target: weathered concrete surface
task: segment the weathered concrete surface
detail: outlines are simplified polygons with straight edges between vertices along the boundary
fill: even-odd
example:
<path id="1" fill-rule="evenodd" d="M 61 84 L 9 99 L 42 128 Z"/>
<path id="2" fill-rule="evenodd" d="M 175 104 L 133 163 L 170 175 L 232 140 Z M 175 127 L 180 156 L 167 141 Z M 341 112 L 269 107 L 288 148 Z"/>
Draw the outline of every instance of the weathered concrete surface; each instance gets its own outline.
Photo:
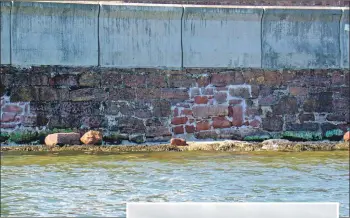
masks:
<path id="1" fill-rule="evenodd" d="M 0 54 L 0 63 L 3 64 L 10 64 L 10 57 L 11 53 L 10 50 L 11 48 L 10 43 L 11 45 L 10 39 L 11 17 L 11 2 L 0 2 L 0 22 L 1 20 L 0 27 L 0 45 L 1 49 Z"/>
<path id="2" fill-rule="evenodd" d="M 204 7 L 185 7 L 185 11 L 183 21 L 183 63 L 184 67 L 261 67 L 261 18 L 263 11 L 262 9 L 236 8 Z"/>
<path id="3" fill-rule="evenodd" d="M 183 10 L 181 6 L 148 6 L 102 5 L 100 15 L 100 25 L 99 29 L 100 35 L 100 60 L 101 66 L 110 66 L 128 68 L 142 67 L 163 68 L 181 68 L 181 18 Z"/>
<path id="4" fill-rule="evenodd" d="M 262 68 L 336 68 L 340 67 L 340 55 L 339 24 L 342 11 L 337 9 L 266 9 L 263 17 L 262 44 Z"/>
<path id="5" fill-rule="evenodd" d="M 28 64 L 35 65 L 58 65 L 81 66 L 90 66 L 98 64 L 98 32 L 97 28 L 98 22 L 98 5 L 88 4 L 89 5 L 79 4 L 53 3 L 42 3 L 14 2 L 12 13 L 12 64 L 19 65 L 24 65 Z"/>
<path id="6" fill-rule="evenodd" d="M 340 39 L 341 59 L 342 68 L 348 68 L 350 67 L 349 62 L 349 57 L 350 59 L 349 52 L 349 46 L 350 46 L 349 42 L 350 38 L 349 39 L 350 31 L 350 23 L 349 18 L 350 20 L 349 13 L 350 13 L 349 9 L 344 9 L 346 10 L 343 10 L 342 18 L 340 24 Z"/>

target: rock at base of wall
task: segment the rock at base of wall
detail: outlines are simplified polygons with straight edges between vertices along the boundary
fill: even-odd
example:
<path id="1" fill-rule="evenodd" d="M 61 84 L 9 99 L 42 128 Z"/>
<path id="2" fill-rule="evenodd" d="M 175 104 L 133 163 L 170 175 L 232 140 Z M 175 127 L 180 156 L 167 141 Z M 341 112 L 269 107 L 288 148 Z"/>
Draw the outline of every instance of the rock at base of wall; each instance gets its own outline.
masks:
<path id="1" fill-rule="evenodd" d="M 350 142 L 350 131 L 349 131 L 345 133 L 343 139 L 345 140 L 343 141 Z"/>
<path id="2" fill-rule="evenodd" d="M 270 139 L 262 142 L 262 146 L 261 149 L 264 150 L 279 150 L 282 148 L 280 147 L 285 147 L 292 143 L 288 140 L 282 139 Z"/>
<path id="3" fill-rule="evenodd" d="M 146 142 L 146 139 L 145 134 L 132 134 L 134 135 L 129 135 L 129 141 L 139 144 Z"/>
<path id="4" fill-rule="evenodd" d="M 346 142 L 341 142 L 335 145 L 335 149 L 338 150 L 349 150 L 350 145 L 350 141 L 344 141 Z"/>
<path id="5" fill-rule="evenodd" d="M 179 138 L 172 138 L 170 142 L 171 145 L 178 146 L 186 146 L 187 144 L 185 139 Z"/>
<path id="6" fill-rule="evenodd" d="M 76 145 L 80 144 L 80 134 L 78 133 L 56 133 L 54 134 L 49 134 L 45 139 L 45 144 L 48 146 L 52 147 L 58 145 Z"/>
<path id="7" fill-rule="evenodd" d="M 94 131 L 90 130 L 91 131 L 86 132 L 80 139 L 81 142 L 87 145 L 94 145 L 101 144 L 102 142 L 102 137 L 103 139 L 102 133 L 98 131 Z"/>

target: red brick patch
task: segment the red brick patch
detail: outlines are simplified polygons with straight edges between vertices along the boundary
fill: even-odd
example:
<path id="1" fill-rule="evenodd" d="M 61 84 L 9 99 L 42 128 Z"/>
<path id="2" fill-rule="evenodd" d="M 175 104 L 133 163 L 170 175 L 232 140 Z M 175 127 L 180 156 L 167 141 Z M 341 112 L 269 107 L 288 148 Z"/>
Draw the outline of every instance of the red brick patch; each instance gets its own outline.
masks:
<path id="1" fill-rule="evenodd" d="M 210 123 L 207 121 L 199 121 L 201 122 L 197 122 L 196 125 L 196 131 L 209 130 L 210 128 Z"/>
<path id="2" fill-rule="evenodd" d="M 173 127 L 173 132 L 176 134 L 183 134 L 184 132 L 184 128 L 181 124 L 181 126 L 177 126 Z"/>
<path id="3" fill-rule="evenodd" d="M 208 97 L 206 96 L 196 96 L 194 99 L 196 104 L 207 104 L 208 102 Z"/>
<path id="4" fill-rule="evenodd" d="M 181 115 L 192 116 L 192 110 L 190 109 L 184 109 L 181 111 Z"/>
<path id="5" fill-rule="evenodd" d="M 230 128 L 231 126 L 231 122 L 224 117 L 214 117 L 213 120 L 213 124 L 212 124 L 214 128 Z"/>
<path id="6" fill-rule="evenodd" d="M 194 133 L 195 131 L 195 126 L 191 125 L 186 125 L 185 128 L 186 132 L 189 133 Z"/>
<path id="7" fill-rule="evenodd" d="M 174 117 L 171 122 L 173 125 L 185 124 L 188 120 L 188 118 L 186 117 Z"/>
<path id="8" fill-rule="evenodd" d="M 229 116 L 233 118 L 232 125 L 238 127 L 242 126 L 243 122 L 243 111 L 242 106 L 238 106 L 239 105 L 235 106 L 230 106 L 229 109 Z"/>

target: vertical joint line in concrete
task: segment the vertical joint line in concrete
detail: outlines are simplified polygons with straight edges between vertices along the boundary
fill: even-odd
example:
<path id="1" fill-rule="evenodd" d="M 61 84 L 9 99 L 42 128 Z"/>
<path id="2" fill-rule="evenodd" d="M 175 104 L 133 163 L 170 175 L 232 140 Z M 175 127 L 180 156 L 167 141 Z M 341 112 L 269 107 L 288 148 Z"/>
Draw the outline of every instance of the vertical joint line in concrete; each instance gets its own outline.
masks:
<path id="1" fill-rule="evenodd" d="M 182 6 L 181 22 L 180 25 L 180 36 L 181 52 L 181 70 L 182 70 L 184 66 L 183 62 L 184 64 L 183 45 L 183 20 L 184 12 L 185 8 Z"/>
<path id="2" fill-rule="evenodd" d="M 340 61 L 339 65 L 341 69 L 344 67 L 343 60 L 344 60 L 343 57 L 343 52 L 344 52 L 342 48 L 343 43 L 342 40 L 342 33 L 341 35 L 342 27 L 342 22 L 344 11 L 344 9 L 341 9 L 341 14 L 339 22 L 339 49 Z"/>
<path id="3" fill-rule="evenodd" d="M 0 66 L 2 64 L 1 59 L 2 59 L 2 55 L 1 52 L 2 48 L 1 41 L 0 42 Z M 0 1 L 0 28 L 2 24 L 1 25 L 2 19 L 1 12 L 2 6 Z M 1 27 L 0 30 L 0 41 L 1 39 L 1 35 L 2 37 L 1 32 Z"/>
<path id="4" fill-rule="evenodd" d="M 100 15 L 101 5 L 99 1 L 98 4 L 98 9 L 97 24 L 97 42 L 98 52 L 97 57 L 98 55 L 98 61 L 97 66 L 100 66 L 101 65 L 100 61 L 101 63 L 100 58 Z"/>
<path id="5" fill-rule="evenodd" d="M 13 41 L 12 36 L 12 25 L 13 17 L 12 13 L 14 2 L 15 1 L 11 1 L 10 12 L 10 25 L 9 23 L 10 27 L 9 30 L 10 46 L 9 44 L 10 50 L 10 65 L 12 65 L 12 46 L 13 44 L 12 39 Z"/>
<path id="6" fill-rule="evenodd" d="M 264 65 L 263 64 L 263 21 L 265 10 L 264 6 L 262 9 L 261 21 L 261 25 L 260 23 L 261 27 L 259 28 L 261 28 L 260 33 L 261 49 L 261 67 L 262 69 Z"/>

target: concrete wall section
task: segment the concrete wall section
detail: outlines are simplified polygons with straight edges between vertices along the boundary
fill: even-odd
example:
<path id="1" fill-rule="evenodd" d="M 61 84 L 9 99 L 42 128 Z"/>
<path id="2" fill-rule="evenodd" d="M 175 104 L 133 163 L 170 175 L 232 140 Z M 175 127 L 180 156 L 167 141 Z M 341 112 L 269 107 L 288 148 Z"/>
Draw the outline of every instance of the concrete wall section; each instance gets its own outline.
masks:
<path id="1" fill-rule="evenodd" d="M 183 11 L 182 7 L 178 6 L 143 6 L 121 5 L 102 5 L 100 15 L 100 25 L 99 29 L 100 35 L 100 60 L 101 66 L 111 66 L 127 68 L 133 67 L 158 68 L 181 68 L 181 19 Z"/>
<path id="2" fill-rule="evenodd" d="M 12 64 L 19 65 L 58 65 L 83 66 L 98 65 L 98 4 L 94 5 L 53 3 L 42 3 L 14 2 L 12 16 Z"/>
<path id="3" fill-rule="evenodd" d="M 11 38 L 10 34 L 11 30 L 10 31 L 11 25 L 11 2 L 0 2 L 0 30 L 0 58 L 0 63 L 3 64 L 10 64 L 11 57 L 10 59 L 11 52 L 10 39 Z"/>
<path id="4" fill-rule="evenodd" d="M 263 53 L 262 62 L 262 68 L 336 68 L 340 67 L 340 55 L 339 24 L 342 11 L 333 9 L 266 9 L 263 17 L 262 46 Z"/>
<path id="5" fill-rule="evenodd" d="M 185 11 L 183 21 L 183 66 L 188 67 L 261 67 L 261 18 L 263 11 L 262 9 L 228 8 L 209 7 L 185 7 Z"/>
<path id="6" fill-rule="evenodd" d="M 350 67 L 349 62 L 350 55 L 349 54 L 350 45 L 349 43 L 350 37 L 349 39 L 350 31 L 350 23 L 349 19 L 350 19 L 349 13 L 350 13 L 349 9 L 345 9 L 347 10 L 343 10 L 342 18 L 340 24 L 340 38 L 341 60 L 342 68 L 348 68 Z"/>

